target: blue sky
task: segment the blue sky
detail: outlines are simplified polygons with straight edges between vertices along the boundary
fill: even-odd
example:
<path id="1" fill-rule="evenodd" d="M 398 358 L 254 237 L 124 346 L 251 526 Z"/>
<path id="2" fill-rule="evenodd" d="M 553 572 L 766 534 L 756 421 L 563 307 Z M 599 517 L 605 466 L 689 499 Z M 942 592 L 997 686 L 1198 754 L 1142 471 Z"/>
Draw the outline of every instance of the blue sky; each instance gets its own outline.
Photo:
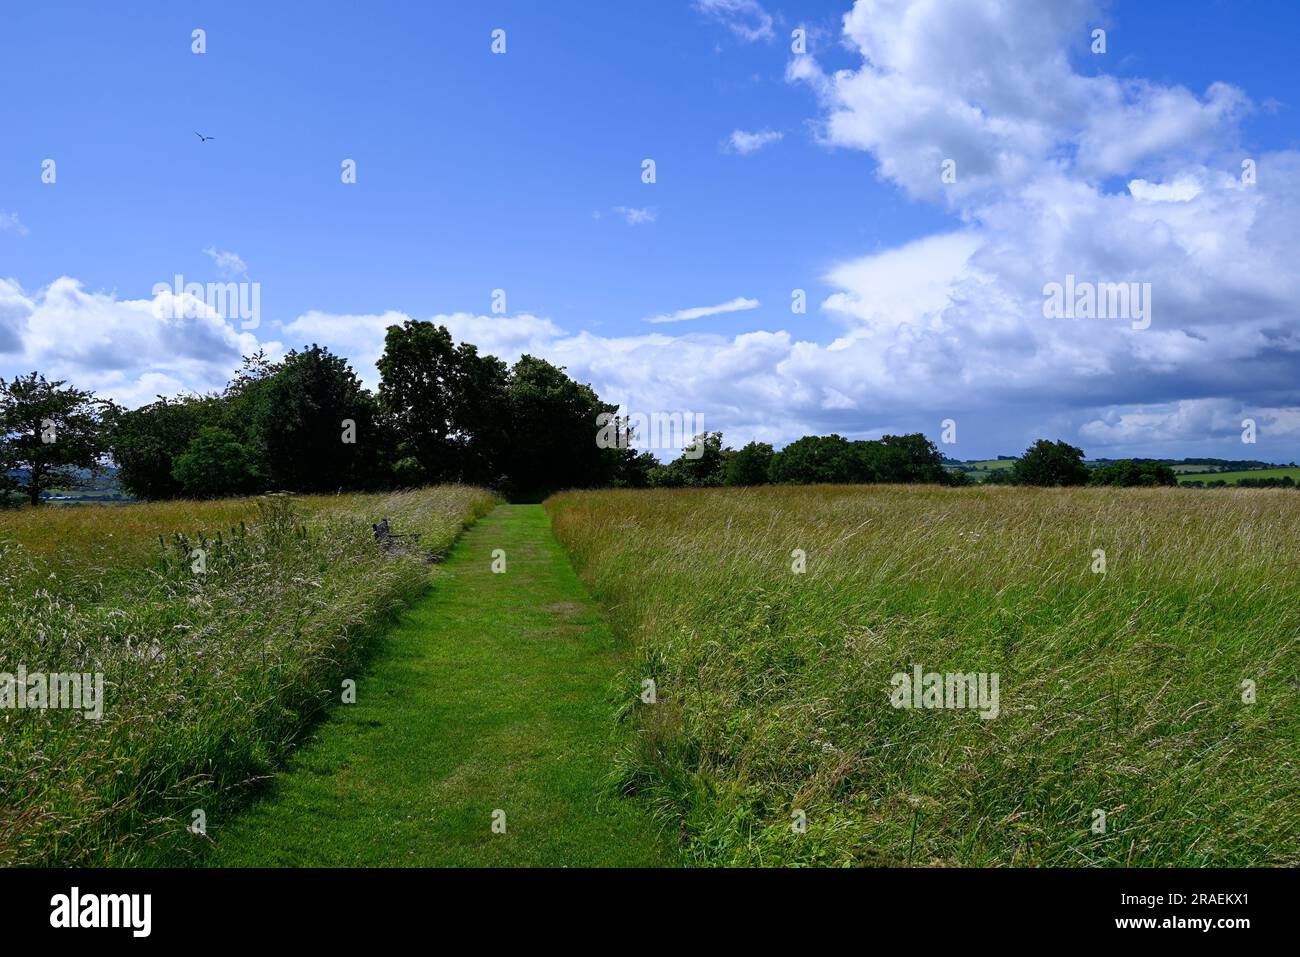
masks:
<path id="1" fill-rule="evenodd" d="M 6 90 L 0 197 L 0 376 L 36 367 L 134 404 L 161 392 L 219 387 L 251 345 L 275 352 L 317 340 L 349 356 L 368 381 L 387 321 L 442 317 L 458 335 L 510 359 L 527 350 L 564 364 L 607 397 L 640 411 L 694 410 L 738 444 L 755 437 L 781 444 L 809 431 L 865 436 L 959 424 L 955 458 L 1017 452 L 1038 434 L 1071 439 L 1095 454 L 1210 455 L 1293 460 L 1300 428 L 1294 288 L 1276 271 L 1295 259 L 1296 229 L 1276 213 L 1297 201 L 1297 8 L 1293 3 L 1113 3 L 1016 4 L 867 2 L 832 1 L 668 0 L 661 3 L 383 3 L 296 9 L 267 4 L 137 5 L 129 16 L 98 3 L 8 6 L 0 36 L 0 85 Z M 1157 311 L 1149 335 L 1102 326 L 1045 329 L 1034 292 L 1066 270 L 1103 281 L 1152 280 Z M 141 306 L 177 273 L 192 281 L 249 280 L 261 284 L 261 325 L 249 332 L 233 321 L 151 330 Z M 1270 158 L 1256 195 L 1223 186 L 1241 157 Z M 959 189 L 932 188 L 931 159 L 957 155 Z M 752 307 L 665 324 L 646 319 L 739 301 Z M 1243 416 L 1261 421 L 1257 446 L 1239 442 Z M 1107 53 L 1088 51 L 1093 26 L 1107 29 Z M 808 30 L 807 56 L 792 53 L 790 32 Z M 357 184 L 340 183 L 340 162 L 356 160 Z M 807 290 L 807 314 L 790 312 L 794 288 Z M 507 315 L 491 313 L 492 290 L 506 290 Z M 40 182 L 43 159 L 56 159 L 57 183 Z M 206 30 L 207 53 L 191 53 L 192 29 Z M 641 183 L 642 159 L 655 160 L 657 183 Z M 506 30 L 506 54 L 490 52 L 494 28 Z M 1049 238 L 1033 234 L 1056 216 L 1063 225 Z"/>

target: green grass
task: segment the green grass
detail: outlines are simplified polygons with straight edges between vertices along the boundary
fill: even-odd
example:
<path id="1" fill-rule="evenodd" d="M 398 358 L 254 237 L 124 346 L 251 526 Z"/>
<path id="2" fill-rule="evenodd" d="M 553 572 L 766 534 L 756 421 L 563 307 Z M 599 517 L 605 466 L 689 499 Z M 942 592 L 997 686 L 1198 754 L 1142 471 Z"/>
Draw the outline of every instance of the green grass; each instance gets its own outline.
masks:
<path id="1" fill-rule="evenodd" d="M 1294 866 L 1300 863 L 1300 808 L 1295 801 L 1300 681 L 1300 511 L 1290 490 L 1052 489 L 822 486 L 569 493 L 538 506 L 500 506 L 464 533 L 442 566 L 377 549 L 368 522 L 384 516 L 441 550 L 494 504 L 486 493 L 457 487 L 399 494 L 0 512 L 0 669 L 104 670 L 111 689 L 105 720 L 88 722 L 69 712 L 0 712 L 0 863 L 124 865 L 197 861 L 217 865 L 811 865 Z M 968 710 L 898 710 L 888 704 L 891 676 L 916 664 L 928 671 L 998 672 L 1001 713 L 987 722 Z M 189 571 L 191 547 L 210 551 L 207 575 Z M 342 679 L 357 679 L 357 704 L 338 703 Z M 206 838 L 185 829 L 198 808 L 207 814 Z M 645 678 L 657 682 L 656 703 L 637 701 Z M 791 573 L 791 550 L 807 552 L 806 574 Z M 807 813 L 807 834 L 791 833 L 793 811 Z M 1108 813 L 1106 833 L 1091 832 L 1094 810 Z M 491 573 L 496 548 L 506 551 L 507 573 Z M 1107 574 L 1092 573 L 1096 548 L 1106 550 Z M 492 811 L 505 810 L 506 833 L 492 833 Z M 1242 680 L 1255 682 L 1257 701 L 1242 701 Z"/>
<path id="2" fill-rule="evenodd" d="M 686 860 L 703 864 L 858 864 L 964 866 L 1294 866 L 1299 863 L 1300 621 L 1300 514 L 1293 490 L 1241 490 L 1194 496 L 1171 489 L 821 487 L 567 493 L 549 501 L 557 537 L 635 652 L 622 678 L 628 696 L 646 676 L 657 681 L 659 701 L 636 709 L 637 746 L 624 756 L 622 774 L 667 824 L 686 835 Z M 917 665 L 934 672 L 999 673 L 1000 714 L 984 721 L 972 710 L 904 710 L 890 706 L 891 679 Z M 806 574 L 791 572 L 794 549 L 806 551 Z M 807 813 L 807 833 L 791 830 L 796 809 Z M 1106 551 L 1106 574 L 1093 573 L 1095 549 Z M 1108 815 L 1105 833 L 1093 833 L 1094 811 Z M 1242 700 L 1246 679 L 1255 682 L 1255 703 Z"/>
<path id="3" fill-rule="evenodd" d="M 1180 483 L 1195 481 L 1206 482 L 1220 480 L 1230 484 L 1234 484 L 1243 479 L 1258 479 L 1281 478 L 1289 475 L 1295 481 L 1300 482 L 1300 467 L 1279 467 L 1281 468 L 1186 474 L 1180 472 L 1178 478 Z"/>
<path id="4" fill-rule="evenodd" d="M 338 706 L 259 803 L 227 824 L 216 822 L 211 863 L 222 866 L 562 866 L 639 866 L 672 863 L 672 849 L 639 806 L 619 796 L 612 773 L 618 739 L 612 718 L 619 706 L 609 686 L 620 660 L 610 633 L 551 534 L 548 518 L 540 506 L 501 506 L 466 533 L 440 570 L 434 589 L 390 632 L 370 671 L 359 679 L 356 704 Z M 491 572 L 494 549 L 506 551 L 506 573 Z M 492 813 L 505 811 L 505 834 L 492 833 Z"/>
<path id="5" fill-rule="evenodd" d="M 388 516 L 397 532 L 419 531 L 424 549 L 442 550 L 495 500 L 482 490 L 455 486 L 388 495 L 288 497 L 0 512 L 0 671 L 103 673 L 106 699 L 102 720 L 89 720 L 70 710 L 0 710 L 0 865 L 136 865 L 176 860 L 194 847 L 188 826 L 197 807 L 216 817 L 239 802 L 245 782 L 272 773 L 335 694 L 340 674 L 357 669 L 385 623 L 429 585 L 432 567 L 417 554 L 387 555 L 375 542 L 369 523 Z M 194 572 L 194 548 L 206 552 L 206 571 Z"/>

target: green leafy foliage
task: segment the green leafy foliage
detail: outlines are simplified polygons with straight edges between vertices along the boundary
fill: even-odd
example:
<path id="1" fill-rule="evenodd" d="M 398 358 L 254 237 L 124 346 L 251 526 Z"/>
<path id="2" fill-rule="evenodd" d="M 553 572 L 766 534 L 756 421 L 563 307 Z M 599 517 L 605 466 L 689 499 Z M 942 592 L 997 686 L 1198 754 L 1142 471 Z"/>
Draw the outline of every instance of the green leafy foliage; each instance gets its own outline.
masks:
<path id="1" fill-rule="evenodd" d="M 730 456 L 726 463 L 724 484 L 732 486 L 753 486 L 766 484 L 774 452 L 770 444 L 755 441 L 747 444 Z"/>
<path id="2" fill-rule="evenodd" d="M 724 483 L 726 463 L 733 452 L 723 448 L 721 432 L 697 434 L 679 456 L 668 464 L 652 470 L 649 477 L 651 486 L 671 488 L 690 487 L 714 487 Z"/>
<path id="3" fill-rule="evenodd" d="M 79 483 L 78 470 L 94 470 L 100 465 L 104 450 L 103 427 L 106 405 L 89 393 L 68 386 L 62 381 L 48 381 L 36 371 L 9 381 L 0 378 L 0 475 L 4 476 L 0 491 L 7 500 L 9 491 L 18 491 L 34 506 L 39 504 L 41 492 L 49 488 L 75 486 Z"/>
<path id="4" fill-rule="evenodd" d="M 590 386 L 576 382 L 560 367 L 526 354 L 512 367 L 506 391 L 509 427 L 508 472 L 513 493 L 527 498 L 560 489 L 611 486 L 618 471 L 622 449 L 601 447 L 596 444 L 597 420 L 602 413 L 614 414 L 618 407 L 602 402 Z"/>
<path id="5" fill-rule="evenodd" d="M 159 500 L 180 497 L 185 491 L 173 473 L 177 457 L 184 453 L 200 430 L 217 423 L 221 409 L 217 397 L 181 397 L 174 399 L 160 398 L 154 403 L 132 410 L 115 409 L 108 420 L 107 439 L 118 473 L 118 481 L 125 490 L 141 498 Z"/>
<path id="6" fill-rule="evenodd" d="M 397 439 L 402 483 L 461 481 L 483 484 L 494 483 L 505 469 L 505 456 L 508 448 L 507 365 L 492 356 L 480 355 L 473 344 L 455 345 L 447 328 L 430 323 L 407 320 L 403 325 L 388 327 L 383 357 L 377 362 L 382 376 L 378 401 L 390 419 Z"/>
<path id="7" fill-rule="evenodd" d="M 1041 438 L 1031 446 L 1012 467 L 1013 476 L 1016 484 L 1034 486 L 1073 486 L 1086 484 L 1089 478 L 1087 466 L 1083 463 L 1084 451 L 1061 441 L 1052 442 Z"/>
<path id="8" fill-rule="evenodd" d="M 223 429 L 209 426 L 202 429 L 189 444 L 185 453 L 177 458 L 173 467 L 173 477 L 179 484 L 184 495 L 191 498 L 212 498 L 253 491 L 260 483 L 254 455 L 230 433 Z"/>
<path id="9" fill-rule="evenodd" d="M 1177 475 L 1171 467 L 1163 463 L 1147 461 L 1122 460 L 1093 469 L 1089 474 L 1088 484 L 1131 487 L 1148 486 L 1174 486 L 1178 484 Z"/>
<path id="10" fill-rule="evenodd" d="M 942 455 L 930 440 L 921 433 L 899 436 L 886 435 L 877 441 L 850 441 L 838 435 L 802 437 L 772 457 L 768 474 L 774 484 L 810 484 L 913 483 L 917 482 L 951 484 L 960 481 L 944 467 Z"/>
<path id="11" fill-rule="evenodd" d="M 354 490 L 374 487 L 379 466 L 388 458 L 376 400 L 362 385 L 346 361 L 315 344 L 303 352 L 292 351 L 257 386 L 244 401 L 249 422 L 264 474 L 273 489 L 308 492 Z"/>

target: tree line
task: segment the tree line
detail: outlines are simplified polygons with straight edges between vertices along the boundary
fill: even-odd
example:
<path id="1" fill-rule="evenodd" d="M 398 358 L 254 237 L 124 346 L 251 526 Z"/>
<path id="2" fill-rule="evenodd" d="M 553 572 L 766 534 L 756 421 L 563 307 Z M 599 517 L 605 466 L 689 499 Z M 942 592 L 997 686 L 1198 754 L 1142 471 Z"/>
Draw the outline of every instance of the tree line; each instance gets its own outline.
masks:
<path id="1" fill-rule="evenodd" d="M 932 442 L 921 433 L 898 436 L 887 435 L 878 440 L 850 440 L 838 435 L 801 437 L 777 452 L 769 443 L 751 442 L 737 450 L 724 447 L 720 431 L 698 435 L 688 450 L 674 460 L 661 466 L 648 452 L 636 459 L 645 468 L 640 484 L 652 487 L 752 486 L 767 484 L 806 484 L 933 483 L 951 485 L 969 484 L 969 477 L 943 467 L 943 456 Z"/>
<path id="2" fill-rule="evenodd" d="M 721 432 L 702 432 L 678 458 L 666 463 L 635 447 L 631 428 L 618 429 L 617 408 L 549 362 L 526 354 L 511 366 L 467 343 L 456 344 L 447 328 L 429 322 L 409 320 L 387 330 L 377 392 L 364 387 L 345 359 L 316 344 L 272 362 L 263 352 L 250 357 L 221 392 L 165 398 L 131 410 L 35 372 L 0 383 L 0 501 L 18 495 L 35 505 L 49 488 L 76 488 L 81 477 L 111 461 L 122 489 L 141 499 L 214 498 L 273 490 L 309 493 L 377 490 L 451 482 L 485 486 L 511 499 L 537 498 L 565 488 L 754 486 L 763 484 L 970 483 L 969 475 L 944 467 L 944 456 L 921 433 L 853 441 L 838 435 L 801 437 L 778 452 L 769 443 L 751 442 L 736 450 L 724 445 Z M 1124 460 L 1089 470 L 1080 448 L 1040 439 L 1009 468 L 991 473 L 987 482 L 1032 485 L 1176 485 L 1173 469 L 1157 462 Z M 600 425 L 613 420 L 618 441 L 597 441 Z"/>
<path id="3" fill-rule="evenodd" d="M 18 492 L 34 505 L 48 488 L 76 487 L 79 475 L 111 461 L 123 490 L 144 499 L 209 498 L 277 490 L 308 493 L 376 490 L 451 482 L 488 486 L 511 498 L 533 496 L 559 489 L 616 485 L 630 457 L 628 450 L 599 448 L 594 439 L 597 416 L 618 410 L 549 362 L 527 355 L 511 366 L 467 343 L 456 345 L 446 327 L 409 320 L 387 330 L 378 391 L 365 389 L 345 359 L 316 344 L 272 362 L 264 353 L 245 358 L 241 369 L 221 392 L 165 398 L 131 410 L 35 372 L 0 383 L 0 492 Z"/>
<path id="4" fill-rule="evenodd" d="M 1242 478 L 1231 484 L 1231 487 L 1240 488 L 1296 488 L 1297 484 L 1291 476 L 1285 475 L 1280 477 L 1252 478 Z M 1209 481 L 1197 480 L 1190 480 L 1182 483 L 1183 487 L 1196 488 L 1217 488 L 1228 487 L 1229 483 L 1222 479 L 1214 479 Z"/>

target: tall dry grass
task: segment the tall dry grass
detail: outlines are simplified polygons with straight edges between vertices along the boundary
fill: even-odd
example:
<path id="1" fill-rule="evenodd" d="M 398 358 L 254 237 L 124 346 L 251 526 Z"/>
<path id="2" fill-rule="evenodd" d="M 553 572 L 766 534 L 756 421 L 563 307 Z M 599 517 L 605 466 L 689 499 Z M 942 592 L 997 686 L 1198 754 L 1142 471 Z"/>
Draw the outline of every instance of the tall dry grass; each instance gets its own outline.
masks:
<path id="1" fill-rule="evenodd" d="M 715 864 L 1051 865 L 1055 866 L 1294 865 L 1300 862 L 1300 707 L 1300 514 L 1292 491 L 949 488 L 912 486 L 568 493 L 549 500 L 557 535 L 636 653 L 618 691 L 634 733 L 621 770 L 626 788 L 644 794 L 684 837 L 690 860 Z M 998 672 L 1001 715 L 984 721 L 972 710 L 902 710 L 890 705 L 891 676 L 917 665 L 938 672 Z M 643 678 L 657 682 L 657 704 L 638 703 Z M 807 552 L 807 574 L 791 573 L 793 549 Z M 1094 549 L 1105 550 L 1107 574 L 1093 573 Z M 806 812 L 807 833 L 793 833 L 793 811 Z M 1243 703 L 1243 680 L 1257 685 L 1256 703 Z M 1106 811 L 1105 833 L 1094 833 L 1095 811 Z"/>
<path id="2" fill-rule="evenodd" d="M 379 626 L 429 584 L 431 568 L 418 553 L 387 555 L 376 543 L 369 524 L 388 516 L 395 532 L 421 532 L 421 547 L 436 552 L 448 547 L 462 528 L 495 504 L 490 494 L 466 487 L 444 487 L 390 495 L 255 499 L 0 512 L 0 671 L 104 673 L 106 686 L 104 717 L 93 721 L 72 710 L 0 710 L 0 864 L 125 865 L 174 861 L 202 849 L 203 839 L 189 829 L 197 809 L 210 819 L 236 805 L 247 785 L 274 771 L 306 727 L 332 701 L 339 701 L 342 677 L 356 677 Z M 206 553 L 206 573 L 193 572 L 195 548 Z"/>

